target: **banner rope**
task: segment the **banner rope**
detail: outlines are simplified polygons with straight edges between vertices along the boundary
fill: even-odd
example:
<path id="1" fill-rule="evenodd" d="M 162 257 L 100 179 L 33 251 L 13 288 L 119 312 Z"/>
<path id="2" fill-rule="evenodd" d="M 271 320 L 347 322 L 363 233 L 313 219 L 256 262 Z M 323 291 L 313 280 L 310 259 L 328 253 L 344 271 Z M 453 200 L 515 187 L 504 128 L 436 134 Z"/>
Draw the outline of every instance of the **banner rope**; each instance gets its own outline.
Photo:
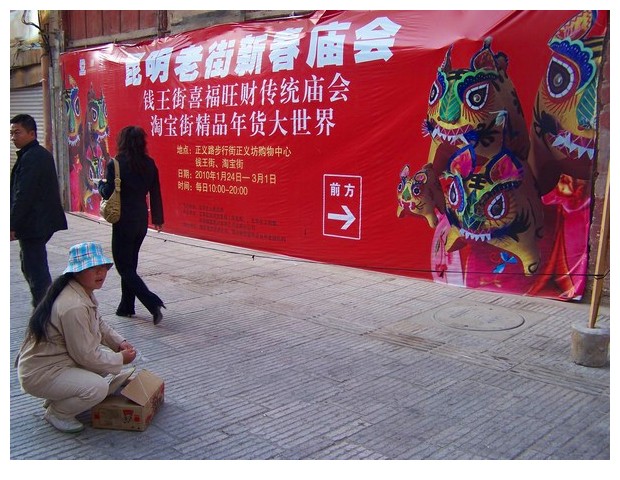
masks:
<path id="1" fill-rule="evenodd" d="M 250 257 L 253 261 L 257 258 L 264 259 L 275 260 L 322 265 L 327 265 L 342 266 L 350 268 L 356 268 L 374 271 L 388 272 L 392 271 L 397 272 L 424 273 L 441 273 L 460 274 L 464 273 L 473 274 L 487 274 L 490 272 L 484 271 L 468 270 L 467 272 L 460 270 L 446 270 L 426 269 L 399 267 L 377 266 L 362 264 L 348 264 L 332 263 L 295 257 L 275 255 L 252 252 L 243 252 L 194 244 L 180 240 L 168 238 L 159 238 L 151 232 L 147 232 L 147 236 L 165 243 L 169 242 L 181 245 L 190 246 L 206 250 L 234 255 L 238 255 Z M 593 273 L 588 273 L 582 274 L 570 273 L 574 277 L 578 277 L 596 279 L 600 280 L 607 278 L 610 274 L 610 268 L 606 272 L 597 274 Z M 551 277 L 555 275 L 568 275 L 564 272 L 552 272 L 550 273 L 533 273 L 530 277 Z M 106 224 L 100 220 L 78 214 L 79 217 L 101 224 Z M 497 275 L 507 276 L 522 276 L 522 273 L 515 273 L 503 272 Z M 171 235 L 180 238 L 184 238 L 178 235 L 163 232 L 166 235 Z M 196 240 L 209 242 L 209 240 L 195 239 Z"/>

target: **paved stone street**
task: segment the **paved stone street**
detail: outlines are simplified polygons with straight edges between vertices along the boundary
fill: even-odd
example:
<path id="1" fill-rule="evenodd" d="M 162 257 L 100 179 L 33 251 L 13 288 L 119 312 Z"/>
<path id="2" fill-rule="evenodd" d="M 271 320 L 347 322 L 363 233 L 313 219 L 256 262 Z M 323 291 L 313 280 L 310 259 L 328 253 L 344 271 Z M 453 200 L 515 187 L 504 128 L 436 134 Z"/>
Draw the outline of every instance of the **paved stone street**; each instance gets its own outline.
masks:
<path id="1" fill-rule="evenodd" d="M 12 241 L 10 249 L 10 459 L 202 459 L 386 459 L 521 459 L 610 460 L 610 368 L 581 367 L 570 360 L 571 324 L 588 322 L 588 305 L 467 290 L 409 278 L 300 260 L 151 231 L 142 248 L 139 271 L 147 284 L 167 302 L 162 323 L 155 328 L 147 311 L 137 302 L 137 318 L 123 318 L 113 315 L 120 295 L 120 278 L 113 268 L 103 288 L 96 292 L 102 315 L 142 352 L 138 365 L 165 379 L 165 403 L 145 433 L 92 429 L 88 413 L 79 417 L 88 427 L 80 434 L 61 434 L 44 421 L 41 400 L 22 393 L 12 364 L 30 314 L 29 293 L 19 267 L 19 245 Z M 65 268 L 69 246 L 86 240 L 100 241 L 110 257 L 111 225 L 68 213 L 69 230 L 55 234 L 47 247 L 53 277 Z M 602 306 L 598 326 L 609 326 L 609 308 Z M 606 466 L 611 462 L 593 462 L 591 468 Z"/>

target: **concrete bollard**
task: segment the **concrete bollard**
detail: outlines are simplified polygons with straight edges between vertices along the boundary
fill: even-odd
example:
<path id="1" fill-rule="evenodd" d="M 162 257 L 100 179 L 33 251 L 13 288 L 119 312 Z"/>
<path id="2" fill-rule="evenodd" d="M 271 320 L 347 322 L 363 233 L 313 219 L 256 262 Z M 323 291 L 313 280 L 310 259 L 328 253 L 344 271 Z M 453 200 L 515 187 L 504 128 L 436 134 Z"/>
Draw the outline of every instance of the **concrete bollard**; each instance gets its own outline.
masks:
<path id="1" fill-rule="evenodd" d="M 610 328 L 590 328 L 585 325 L 572 325 L 572 337 L 571 358 L 575 364 L 591 367 L 601 367 L 606 365 L 609 360 L 609 352 L 610 332 Z"/>

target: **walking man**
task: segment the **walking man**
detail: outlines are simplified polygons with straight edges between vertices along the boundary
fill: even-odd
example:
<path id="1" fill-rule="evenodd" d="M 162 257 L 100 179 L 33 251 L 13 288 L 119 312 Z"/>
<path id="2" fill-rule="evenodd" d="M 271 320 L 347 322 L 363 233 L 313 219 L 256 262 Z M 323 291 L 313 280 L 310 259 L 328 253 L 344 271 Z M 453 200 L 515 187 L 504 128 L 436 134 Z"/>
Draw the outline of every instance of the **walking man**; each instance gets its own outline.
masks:
<path id="1" fill-rule="evenodd" d="M 10 241 L 19 240 L 21 269 L 29 286 L 32 297 L 32 305 L 36 308 L 52 281 L 48 266 L 46 245 L 56 231 L 67 229 L 67 222 L 61 201 L 54 159 L 51 153 L 38 143 L 36 122 L 31 115 L 22 114 L 12 117 L 10 131 L 11 139 L 17 149 L 17 160 L 11 172 L 10 183 Z"/>

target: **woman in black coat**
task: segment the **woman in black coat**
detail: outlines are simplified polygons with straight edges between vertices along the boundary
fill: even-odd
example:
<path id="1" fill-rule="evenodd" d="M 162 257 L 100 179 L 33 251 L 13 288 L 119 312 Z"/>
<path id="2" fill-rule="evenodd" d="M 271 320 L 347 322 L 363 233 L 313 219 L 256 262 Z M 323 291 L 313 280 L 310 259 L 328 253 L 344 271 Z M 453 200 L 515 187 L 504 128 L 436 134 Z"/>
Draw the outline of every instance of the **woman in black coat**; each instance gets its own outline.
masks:
<path id="1" fill-rule="evenodd" d="M 115 314 L 119 316 L 130 317 L 135 314 L 135 297 L 152 313 L 154 325 L 159 324 L 163 317 L 161 310 L 164 305 L 163 301 L 154 293 L 150 291 L 137 272 L 139 251 L 148 229 L 148 208 L 146 198 L 148 193 L 150 200 L 151 220 L 157 231 L 161 231 L 164 222 L 162 201 L 158 171 L 155 162 L 147 153 L 146 133 L 140 126 L 127 126 L 122 129 L 117 140 L 117 159 L 120 167 L 121 189 L 121 218 L 112 228 L 112 252 L 115 264 L 121 278 L 121 299 Z M 109 161 L 106 172 L 106 179 L 99 182 L 99 192 L 104 199 L 108 199 L 114 190 L 114 180 L 115 176 L 114 161 Z"/>

